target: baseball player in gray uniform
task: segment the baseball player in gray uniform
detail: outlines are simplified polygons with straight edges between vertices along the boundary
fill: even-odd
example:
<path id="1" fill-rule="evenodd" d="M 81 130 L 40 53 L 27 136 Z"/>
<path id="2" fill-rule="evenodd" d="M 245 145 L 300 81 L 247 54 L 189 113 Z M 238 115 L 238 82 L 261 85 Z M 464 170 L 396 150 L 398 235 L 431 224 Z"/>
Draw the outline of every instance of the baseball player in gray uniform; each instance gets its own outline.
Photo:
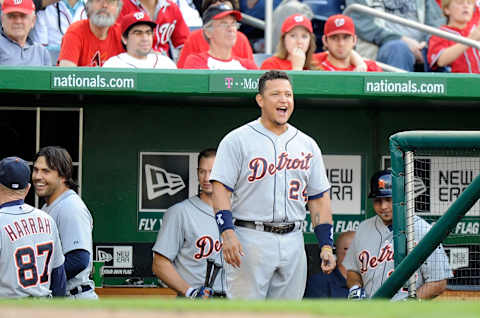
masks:
<path id="1" fill-rule="evenodd" d="M 0 297 L 9 297 L 13 298 L 34 297 L 65 296 L 66 280 L 64 265 L 64 258 L 57 228 L 54 220 L 44 212 L 24 203 L 24 199 L 30 188 L 30 170 L 26 162 L 17 157 L 9 157 L 0 161 L 0 272 Z"/>
<path id="2" fill-rule="evenodd" d="M 37 195 L 45 200 L 45 205 L 41 208 L 54 219 L 58 228 L 65 258 L 65 268 L 67 279 L 67 294 L 70 298 L 97 299 L 93 281 L 88 278 L 92 268 L 92 235 L 93 221 L 90 212 L 80 197 L 75 192 L 78 188 L 72 178 L 72 160 L 68 152 L 64 148 L 48 146 L 43 148 L 35 155 L 33 168 L 32 179 Z"/>
<path id="3" fill-rule="evenodd" d="M 349 299 L 371 298 L 392 273 L 394 269 L 394 259 L 392 221 L 393 214 L 392 203 L 392 182 L 391 171 L 384 170 L 376 173 L 371 178 L 369 198 L 374 200 L 373 206 L 377 215 L 362 222 L 348 251 L 343 263 L 347 271 L 347 286 L 349 290 Z M 430 299 L 436 297 L 445 290 L 448 278 L 453 277 L 448 260 L 441 244 L 437 249 L 429 256 L 416 273 L 417 298 L 424 299 Z M 415 241 L 419 242 L 431 227 L 427 222 L 416 215 L 414 221 Z M 408 295 L 406 291 L 400 290 L 392 299 L 397 300 L 406 298 Z"/>
<path id="4" fill-rule="evenodd" d="M 164 216 L 162 225 L 153 248 L 153 271 L 157 277 L 181 295 L 193 298 L 206 296 L 204 292 L 207 263 L 207 259 L 212 259 L 217 268 L 223 262 L 219 256 L 222 247 L 219 237 L 218 228 L 216 224 L 212 204 L 212 185 L 209 180 L 210 175 L 214 162 L 216 153 L 216 149 L 206 149 L 199 153 L 197 170 L 200 189 L 199 195 L 180 202 L 168 209 Z M 225 277 L 223 269 L 216 273 L 220 278 L 215 280 L 213 287 L 213 296 L 225 296 Z"/>
<path id="5" fill-rule="evenodd" d="M 286 122 L 294 110 L 293 91 L 289 77 L 285 72 L 270 71 L 260 76 L 256 100 L 261 110 L 261 117 L 227 134 L 220 143 L 210 179 L 213 183 L 213 202 L 217 220 L 223 243 L 223 256 L 226 262 L 227 288 L 227 297 L 249 299 L 281 298 L 286 299 L 301 299 L 305 290 L 307 267 L 302 227 L 307 212 L 304 205 L 308 205 L 315 231 L 321 247 L 322 269 L 329 274 L 336 266 L 332 252 L 332 221 L 329 192 L 330 185 L 327 178 L 321 152 L 317 144 L 313 139 Z"/>

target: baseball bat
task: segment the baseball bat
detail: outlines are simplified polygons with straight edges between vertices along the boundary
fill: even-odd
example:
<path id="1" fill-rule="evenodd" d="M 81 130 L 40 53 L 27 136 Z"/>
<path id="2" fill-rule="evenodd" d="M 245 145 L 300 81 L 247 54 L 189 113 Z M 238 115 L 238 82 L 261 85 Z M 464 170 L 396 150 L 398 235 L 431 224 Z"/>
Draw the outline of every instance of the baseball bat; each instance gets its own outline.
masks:
<path id="1" fill-rule="evenodd" d="M 214 260 L 210 259 L 207 259 L 207 265 L 205 281 L 204 286 L 208 287 L 208 285 L 210 281 L 210 277 L 212 270 L 212 266 L 214 266 Z"/>
<path id="2" fill-rule="evenodd" d="M 216 263 L 215 262 L 213 273 L 211 279 L 209 283 L 209 285 L 207 285 L 207 287 L 212 288 L 213 286 L 219 271 L 222 267 L 223 266 Z"/>

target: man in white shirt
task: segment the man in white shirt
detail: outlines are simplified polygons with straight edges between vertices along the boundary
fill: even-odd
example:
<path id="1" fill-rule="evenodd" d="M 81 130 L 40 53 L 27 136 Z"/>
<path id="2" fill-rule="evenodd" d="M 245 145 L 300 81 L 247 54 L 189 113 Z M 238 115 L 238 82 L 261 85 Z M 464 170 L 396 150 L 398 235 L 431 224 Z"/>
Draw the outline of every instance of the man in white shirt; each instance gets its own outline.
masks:
<path id="1" fill-rule="evenodd" d="M 153 40 L 153 31 L 156 25 L 144 12 L 134 12 L 121 17 L 120 21 L 122 36 L 122 43 L 127 52 L 112 57 L 105 62 L 103 67 L 118 68 L 143 68 L 166 69 L 176 69 L 176 65 L 171 59 L 152 50 Z"/>

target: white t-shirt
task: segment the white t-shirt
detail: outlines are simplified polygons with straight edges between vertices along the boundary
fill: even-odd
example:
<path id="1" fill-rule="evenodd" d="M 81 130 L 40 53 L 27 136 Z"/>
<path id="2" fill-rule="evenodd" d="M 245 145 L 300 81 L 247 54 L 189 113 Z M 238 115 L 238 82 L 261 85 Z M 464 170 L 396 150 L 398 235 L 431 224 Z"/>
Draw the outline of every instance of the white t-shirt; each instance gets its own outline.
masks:
<path id="1" fill-rule="evenodd" d="M 114 56 L 109 59 L 104 63 L 103 67 L 112 68 L 136 68 L 169 69 L 177 69 L 176 64 L 168 57 L 160 54 L 154 53 L 149 53 L 146 59 L 139 59 L 132 56 L 127 53 L 121 53 L 121 54 Z"/>

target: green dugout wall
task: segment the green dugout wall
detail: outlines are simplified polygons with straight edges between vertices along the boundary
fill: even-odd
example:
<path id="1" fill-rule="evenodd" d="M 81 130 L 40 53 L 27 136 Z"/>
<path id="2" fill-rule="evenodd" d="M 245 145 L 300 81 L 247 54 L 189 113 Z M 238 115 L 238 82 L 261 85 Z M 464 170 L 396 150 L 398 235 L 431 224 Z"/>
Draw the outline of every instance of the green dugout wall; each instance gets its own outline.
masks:
<path id="1" fill-rule="evenodd" d="M 206 147 L 216 147 L 227 131 L 259 117 L 259 110 L 254 101 L 258 76 L 263 72 L 194 71 L 180 70 L 176 71 L 37 68 L 4 68 L 0 70 L 0 133 L 9 132 L 8 136 L 20 136 L 17 143 L 8 142 L 0 151 L 2 157 L 18 153 L 18 144 L 25 145 L 24 157 L 33 156 L 36 148 L 50 144 L 61 145 L 76 154 L 82 177 L 82 196 L 94 216 L 94 240 L 97 257 L 104 257 L 108 262 L 111 277 L 139 276 L 144 277 L 150 274 L 151 249 L 160 221 L 161 213 L 149 206 L 142 208 L 147 193 L 141 183 L 146 181 L 144 161 L 160 159 L 171 163 L 177 154 L 187 161 L 182 168 L 189 173 L 189 180 L 184 182 L 183 195 L 192 194 L 194 155 Z M 342 208 L 333 211 L 336 232 L 355 229 L 359 222 L 371 214 L 371 206 L 366 198 L 368 179 L 378 169 L 389 164 L 388 136 L 406 130 L 478 130 L 480 77 L 460 74 L 367 74 L 314 72 L 291 72 L 295 95 L 295 109 L 290 122 L 317 140 L 324 154 L 335 168 L 329 171 L 330 181 L 339 187 L 334 195 Z M 62 108 L 79 110 L 72 118 L 51 116 L 41 123 L 42 138 L 36 143 L 23 141 L 32 139 L 39 132 L 29 126 L 39 124 L 32 115 L 27 124 L 22 120 L 30 110 L 35 114 L 38 109 L 45 111 Z M 316 242 L 307 225 L 306 243 Z M 355 202 L 341 205 L 353 197 Z"/>

